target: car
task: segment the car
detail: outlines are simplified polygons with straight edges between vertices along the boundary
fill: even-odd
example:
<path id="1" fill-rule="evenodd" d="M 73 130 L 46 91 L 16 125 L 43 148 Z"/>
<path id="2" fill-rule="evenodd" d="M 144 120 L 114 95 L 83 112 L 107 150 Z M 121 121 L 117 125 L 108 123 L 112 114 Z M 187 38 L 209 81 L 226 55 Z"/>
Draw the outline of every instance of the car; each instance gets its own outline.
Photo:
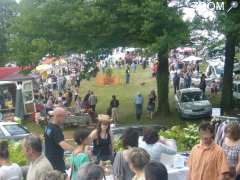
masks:
<path id="1" fill-rule="evenodd" d="M 234 81 L 233 84 L 233 96 L 234 100 L 237 100 L 235 101 L 240 102 L 240 81 Z"/>
<path id="2" fill-rule="evenodd" d="M 129 128 L 133 128 L 137 130 L 139 132 L 139 136 L 143 136 L 143 132 L 145 128 L 152 128 L 158 131 L 161 130 L 166 130 L 166 128 L 160 125 L 154 124 L 150 124 L 146 125 L 135 125 L 121 126 L 123 125 L 115 126 L 110 128 L 112 135 L 113 133 L 113 138 L 116 139 L 120 138 L 124 134 L 125 130 Z"/>
<path id="3" fill-rule="evenodd" d="M 14 122 L 0 122 L 0 140 L 20 140 L 29 135 L 30 133 L 26 128 L 19 124 Z"/>
<path id="4" fill-rule="evenodd" d="M 212 113 L 212 106 L 209 100 L 208 100 L 204 97 L 203 97 L 201 89 L 197 88 L 188 88 L 184 89 L 178 90 L 175 96 L 176 104 L 176 108 L 179 113 L 180 113 L 181 117 L 186 119 L 193 118 L 197 118 L 210 117 Z"/>

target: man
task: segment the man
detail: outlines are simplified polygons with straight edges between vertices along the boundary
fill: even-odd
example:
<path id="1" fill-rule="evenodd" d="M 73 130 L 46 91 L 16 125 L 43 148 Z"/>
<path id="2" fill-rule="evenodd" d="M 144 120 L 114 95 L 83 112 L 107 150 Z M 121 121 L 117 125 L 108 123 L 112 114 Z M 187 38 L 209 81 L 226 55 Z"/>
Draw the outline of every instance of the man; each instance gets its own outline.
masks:
<path id="1" fill-rule="evenodd" d="M 128 65 L 125 72 L 125 76 L 126 84 L 129 84 L 130 80 L 130 69 L 129 65 Z"/>
<path id="2" fill-rule="evenodd" d="M 39 137 L 33 135 L 29 135 L 23 140 L 22 145 L 23 152 L 27 158 L 30 162 L 30 165 L 28 169 L 27 176 L 27 180 L 34 180 L 38 179 L 39 180 L 43 180 L 44 176 L 47 171 L 53 170 L 53 168 L 49 161 L 48 160 L 42 153 L 42 143 Z"/>
<path id="3" fill-rule="evenodd" d="M 66 112 L 63 108 L 59 107 L 57 107 L 53 112 L 53 120 L 48 125 L 45 129 L 44 135 L 45 139 L 45 152 L 46 156 L 52 165 L 54 169 L 58 170 L 64 173 L 65 171 L 64 154 L 64 150 L 67 150 L 72 152 L 73 148 L 72 146 L 65 142 L 63 133 L 61 127 L 63 125 L 66 114 Z"/>
<path id="4" fill-rule="evenodd" d="M 180 76 L 176 71 L 173 78 L 174 94 L 176 94 L 177 90 L 179 90 L 180 82 Z"/>
<path id="5" fill-rule="evenodd" d="M 110 103 L 110 105 L 112 112 L 112 119 L 114 123 L 117 123 L 118 121 L 118 114 L 119 100 L 115 98 L 117 97 L 114 95 L 113 94 L 112 99 Z"/>
<path id="6" fill-rule="evenodd" d="M 135 96 L 134 104 L 135 102 L 136 114 L 136 119 L 139 120 L 140 120 L 142 114 L 143 104 L 143 100 L 144 102 L 143 97 L 140 92 L 138 92 L 136 98 Z"/>
<path id="7" fill-rule="evenodd" d="M 93 94 L 95 93 L 91 92 L 88 100 L 89 102 L 90 107 L 93 111 L 94 113 L 96 111 L 97 97 Z"/>
<path id="8" fill-rule="evenodd" d="M 204 123 L 200 125 L 199 129 L 200 141 L 201 139 L 200 144 L 194 146 L 191 152 L 188 163 L 189 171 L 189 176 L 188 180 L 223 180 L 228 177 L 229 168 L 227 159 L 225 154 L 221 147 L 214 143 L 214 127 L 209 123 Z"/>

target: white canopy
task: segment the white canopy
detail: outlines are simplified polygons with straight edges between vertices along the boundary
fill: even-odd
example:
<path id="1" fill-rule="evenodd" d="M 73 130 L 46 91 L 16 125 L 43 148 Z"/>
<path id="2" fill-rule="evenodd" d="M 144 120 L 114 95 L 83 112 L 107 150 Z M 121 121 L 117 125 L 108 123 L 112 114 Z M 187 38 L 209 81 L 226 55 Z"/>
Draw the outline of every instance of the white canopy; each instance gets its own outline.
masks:
<path id="1" fill-rule="evenodd" d="M 193 62 L 202 61 L 202 58 L 194 56 L 190 56 L 181 60 L 183 61 L 181 62 L 185 62 L 188 63 L 186 62 L 190 63 Z"/>

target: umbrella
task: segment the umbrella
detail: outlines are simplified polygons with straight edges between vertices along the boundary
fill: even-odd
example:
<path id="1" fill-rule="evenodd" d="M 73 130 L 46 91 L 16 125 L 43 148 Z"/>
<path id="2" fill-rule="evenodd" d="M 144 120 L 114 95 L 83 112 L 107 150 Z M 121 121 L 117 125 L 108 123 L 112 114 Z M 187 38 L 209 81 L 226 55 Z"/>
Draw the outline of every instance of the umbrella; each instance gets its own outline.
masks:
<path id="1" fill-rule="evenodd" d="M 48 71 L 52 69 L 52 65 L 44 64 L 42 64 L 36 67 L 36 71 L 41 72 Z"/>
<path id="2" fill-rule="evenodd" d="M 21 119 L 22 121 L 24 117 L 24 106 L 22 92 L 22 87 L 21 85 L 17 85 L 16 97 L 15 112 L 15 116 Z"/>

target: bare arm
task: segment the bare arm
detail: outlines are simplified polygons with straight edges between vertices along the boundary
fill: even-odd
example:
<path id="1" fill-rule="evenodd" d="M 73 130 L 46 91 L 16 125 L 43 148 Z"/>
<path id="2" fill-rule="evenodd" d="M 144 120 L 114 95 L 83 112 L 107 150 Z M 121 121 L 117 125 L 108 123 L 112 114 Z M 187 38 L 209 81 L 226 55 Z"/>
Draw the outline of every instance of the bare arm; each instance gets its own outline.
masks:
<path id="1" fill-rule="evenodd" d="M 236 171 L 237 175 L 240 175 L 240 153 L 238 156 L 238 163 L 236 167 Z"/>
<path id="2" fill-rule="evenodd" d="M 62 148 L 63 149 L 66 151 L 66 150 L 72 152 L 74 149 L 74 147 L 66 142 L 67 141 L 63 141 L 59 142 L 59 144 Z"/>

